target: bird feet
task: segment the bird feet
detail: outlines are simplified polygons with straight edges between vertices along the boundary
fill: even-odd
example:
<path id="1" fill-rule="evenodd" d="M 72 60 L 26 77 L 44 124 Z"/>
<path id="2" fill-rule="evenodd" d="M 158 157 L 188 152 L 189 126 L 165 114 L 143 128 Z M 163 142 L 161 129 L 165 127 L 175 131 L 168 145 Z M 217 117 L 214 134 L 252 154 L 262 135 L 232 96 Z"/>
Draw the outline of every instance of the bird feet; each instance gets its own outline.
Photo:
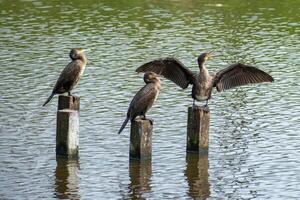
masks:
<path id="1" fill-rule="evenodd" d="M 209 110 L 208 104 L 208 100 L 207 99 L 205 105 L 202 106 L 204 111 L 208 112 Z M 195 100 L 193 100 L 193 105 L 192 106 L 193 110 L 197 108 L 198 107 L 195 102 Z"/>
<path id="2" fill-rule="evenodd" d="M 208 104 L 208 100 L 206 100 L 206 102 L 202 107 L 204 111 L 208 112 L 209 110 Z M 199 106 L 197 105 L 196 104 L 194 99 L 193 104 L 192 106 L 193 110 L 197 108 Z"/>
<path id="3" fill-rule="evenodd" d="M 139 116 L 135 119 L 145 120 L 149 120 L 151 124 L 152 126 L 153 124 L 153 119 L 147 118 L 144 116 Z"/>
<path id="4" fill-rule="evenodd" d="M 204 105 L 203 108 L 204 111 L 209 112 L 210 109 L 209 109 L 208 105 Z"/>
<path id="5" fill-rule="evenodd" d="M 206 100 L 206 104 L 203 106 L 203 110 L 207 112 L 209 112 L 208 101 L 209 100 Z"/>
<path id="6" fill-rule="evenodd" d="M 141 115 L 139 116 L 137 116 L 136 119 L 144 120 L 148 120 L 147 119 L 145 116 Z"/>

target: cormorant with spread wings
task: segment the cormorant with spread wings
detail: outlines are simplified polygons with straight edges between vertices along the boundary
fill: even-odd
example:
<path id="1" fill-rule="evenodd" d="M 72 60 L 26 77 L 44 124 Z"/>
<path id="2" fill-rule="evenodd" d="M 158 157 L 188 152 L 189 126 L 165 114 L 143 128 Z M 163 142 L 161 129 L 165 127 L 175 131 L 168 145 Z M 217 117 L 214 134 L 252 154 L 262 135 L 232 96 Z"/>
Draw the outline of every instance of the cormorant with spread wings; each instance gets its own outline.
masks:
<path id="1" fill-rule="evenodd" d="M 188 85 L 192 84 L 192 91 L 193 105 L 195 104 L 195 100 L 200 101 L 206 101 L 206 106 L 207 108 L 208 101 L 211 97 L 213 87 L 216 87 L 217 91 L 219 92 L 238 86 L 256 83 L 267 82 L 273 82 L 274 80 L 270 75 L 263 71 L 255 67 L 239 63 L 233 64 L 226 68 L 221 70 L 215 74 L 210 74 L 204 64 L 208 59 L 210 55 L 210 52 L 201 54 L 198 58 L 198 63 L 200 71 L 199 73 L 195 73 L 190 70 L 185 66 L 180 61 L 175 58 L 170 57 L 154 60 L 144 64 L 136 69 L 136 72 L 144 72 L 151 71 L 163 76 L 168 79 L 172 81 L 179 86 L 184 89 L 188 87 Z"/>

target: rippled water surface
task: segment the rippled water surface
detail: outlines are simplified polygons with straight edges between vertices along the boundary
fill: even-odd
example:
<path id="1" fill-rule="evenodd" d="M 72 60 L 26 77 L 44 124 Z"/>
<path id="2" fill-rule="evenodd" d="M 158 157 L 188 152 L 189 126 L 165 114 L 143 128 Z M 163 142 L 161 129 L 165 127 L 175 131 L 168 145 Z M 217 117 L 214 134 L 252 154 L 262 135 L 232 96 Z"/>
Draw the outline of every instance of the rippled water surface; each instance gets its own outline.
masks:
<path id="1" fill-rule="evenodd" d="M 0 89 L 0 199 L 212 199 L 298 199 L 300 195 L 300 65 L 300 2 L 291 0 L 281 1 L 262 0 L 252 1 L 193 1 L 160 1 L 156 0 L 110 1 L 81 0 L 69 1 L 23 0 L 16 1 L 0 0 L 0 54 L 1 68 Z M 190 89 L 182 90 L 169 81 L 163 80 L 161 93 L 156 104 L 148 114 L 154 121 L 152 165 L 145 165 L 128 161 L 129 139 L 129 125 L 120 136 L 116 133 L 125 117 L 127 107 L 133 95 L 143 84 L 142 76 L 134 72 L 135 68 L 145 62 L 158 57 L 175 56 L 192 69 L 197 71 L 196 58 L 201 52 L 215 49 L 212 59 L 207 64 L 209 71 L 216 71 L 238 60 L 256 66 L 275 77 L 275 83 L 242 87 L 221 93 L 214 93 L 210 103 L 211 115 L 209 156 L 186 155 L 186 132 L 187 108 L 192 102 L 189 96 Z M 41 106 L 49 95 L 61 70 L 69 61 L 68 53 L 72 47 L 89 48 L 87 68 L 79 84 L 74 90 L 74 94 L 81 96 L 80 125 L 80 159 L 67 161 L 55 158 L 55 137 L 57 96 L 45 107 Z"/>

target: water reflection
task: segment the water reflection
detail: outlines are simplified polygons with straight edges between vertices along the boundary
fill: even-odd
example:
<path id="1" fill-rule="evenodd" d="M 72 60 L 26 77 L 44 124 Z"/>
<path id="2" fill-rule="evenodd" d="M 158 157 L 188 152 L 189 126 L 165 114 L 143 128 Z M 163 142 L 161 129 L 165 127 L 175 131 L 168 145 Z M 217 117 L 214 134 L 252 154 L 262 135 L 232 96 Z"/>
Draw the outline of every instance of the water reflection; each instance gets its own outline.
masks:
<path id="1" fill-rule="evenodd" d="M 228 106 L 226 111 L 220 113 L 220 118 L 222 118 L 222 127 L 227 127 L 224 129 L 216 129 L 215 133 L 220 148 L 218 153 L 211 160 L 212 162 L 216 161 L 213 172 L 211 174 L 212 177 L 218 177 L 213 181 L 217 180 L 217 184 L 214 185 L 214 192 L 216 192 L 216 198 L 239 199 L 246 196 L 250 199 L 253 199 L 257 197 L 257 187 L 253 185 L 256 171 L 259 166 L 254 162 L 250 163 L 251 157 L 252 145 L 259 140 L 259 128 L 253 125 L 257 120 L 256 113 L 259 112 L 255 109 L 251 109 L 251 107 L 248 94 L 255 89 L 250 87 L 243 89 L 239 88 L 229 93 L 225 97 Z"/>
<path id="2" fill-rule="evenodd" d="M 190 153 L 186 153 L 186 169 L 184 174 L 186 176 L 189 188 L 187 195 L 194 199 L 197 199 L 202 200 L 207 199 L 210 195 L 210 186 L 208 180 L 208 175 L 209 177 L 208 170 L 209 164 L 208 159 L 208 155 L 202 155 Z"/>
<path id="3" fill-rule="evenodd" d="M 79 178 L 77 174 L 77 172 L 79 169 L 79 163 L 78 159 L 72 159 L 60 158 L 56 158 L 57 164 L 55 172 L 55 197 L 59 198 L 60 199 L 80 199 L 79 188 Z"/>
<path id="4" fill-rule="evenodd" d="M 147 162 L 140 162 L 136 160 L 130 160 L 129 165 L 129 170 L 130 182 L 128 186 L 128 192 L 131 199 L 146 199 L 145 194 L 150 192 L 151 190 L 151 184 L 152 166 L 151 161 Z"/>

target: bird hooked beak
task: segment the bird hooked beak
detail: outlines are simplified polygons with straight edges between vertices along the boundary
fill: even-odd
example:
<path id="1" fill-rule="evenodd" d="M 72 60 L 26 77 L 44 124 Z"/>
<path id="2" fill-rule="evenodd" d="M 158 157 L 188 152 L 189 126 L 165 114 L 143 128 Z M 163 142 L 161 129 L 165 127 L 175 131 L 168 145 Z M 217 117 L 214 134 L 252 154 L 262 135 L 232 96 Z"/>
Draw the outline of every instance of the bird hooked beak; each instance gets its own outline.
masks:
<path id="1" fill-rule="evenodd" d="M 88 49 L 82 49 L 81 52 L 84 52 L 92 50 L 90 48 Z"/>
<path id="2" fill-rule="evenodd" d="M 206 60 L 211 57 L 211 53 L 215 50 L 212 50 L 207 53 L 207 57 Z"/>

